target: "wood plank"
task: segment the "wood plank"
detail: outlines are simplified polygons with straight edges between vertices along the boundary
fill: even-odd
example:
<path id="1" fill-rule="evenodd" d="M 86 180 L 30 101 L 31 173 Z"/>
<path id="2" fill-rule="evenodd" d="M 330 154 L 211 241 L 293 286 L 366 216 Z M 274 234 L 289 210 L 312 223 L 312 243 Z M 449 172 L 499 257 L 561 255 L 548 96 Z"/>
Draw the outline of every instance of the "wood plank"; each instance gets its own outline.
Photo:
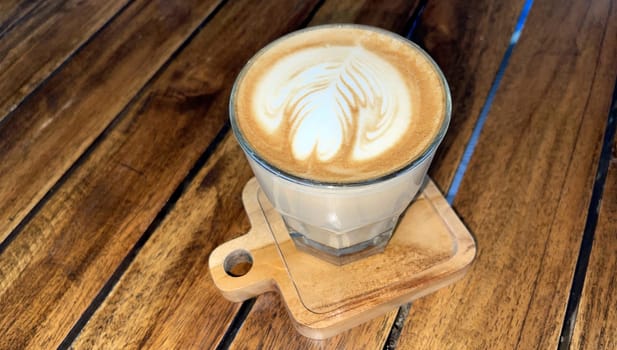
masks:
<path id="1" fill-rule="evenodd" d="M 392 325 L 396 316 L 396 312 L 387 314 L 372 321 L 353 328 L 326 340 L 312 340 L 300 336 L 293 326 L 283 304 L 281 304 L 280 297 L 275 293 L 267 293 L 260 297 L 251 311 L 251 315 L 240 331 L 239 337 L 231 344 L 230 349 L 280 349 L 284 348 L 291 349 L 366 349 L 377 348 L 381 349 L 386 341 Z M 289 347 L 281 347 L 282 344 L 289 344 Z M 261 320 L 260 324 L 254 320 Z"/>
<path id="2" fill-rule="evenodd" d="M 17 23 L 28 16 L 45 1 L 41 0 L 35 1 L 19 0 L 5 0 L 0 3 L 0 38 L 8 29 L 13 27 Z"/>
<path id="3" fill-rule="evenodd" d="M 463 281 L 415 303 L 398 344 L 401 349 L 422 348 L 555 348 L 560 334 L 570 287 L 590 199 L 617 68 L 617 7 L 615 2 L 563 1 L 535 1 L 519 43 L 515 49 L 454 205 L 478 240 L 479 252 L 476 262 Z"/>
<path id="4" fill-rule="evenodd" d="M 292 349 L 329 348 L 383 348 L 390 330 L 396 317 L 397 309 L 364 325 L 349 330 L 338 336 L 326 340 L 318 341 L 300 336 L 293 328 L 289 322 L 287 312 L 281 304 L 272 302 L 273 296 L 259 297 L 233 342 L 231 348 L 246 348 L 245 344 L 263 345 L 267 348 L 288 348 Z M 378 26 L 396 32 L 402 33 L 407 29 L 408 23 L 419 1 L 388 1 L 367 0 L 363 1 L 327 1 L 316 13 L 308 26 L 331 23 L 355 23 Z M 264 329 L 264 314 L 268 315 L 268 321 L 272 326 Z M 384 335 L 383 328 L 388 330 Z"/>
<path id="5" fill-rule="evenodd" d="M 260 47 L 303 22 L 315 3 L 282 1 L 265 4 L 249 1 L 235 1 L 226 4 L 155 80 L 93 151 L 5 249 L 0 258 L 0 337 L 9 348 L 45 348 L 56 347 L 142 235 L 190 169 L 227 121 L 227 104 L 232 82 L 244 62 Z M 158 339 L 163 342 L 174 334 L 162 333 Z M 221 316 L 231 318 L 234 314 L 230 312 Z M 249 22 L 254 30 L 247 34 Z M 243 45 L 228 45 L 242 40 Z M 176 326 L 183 322 L 170 320 Z M 187 324 L 193 332 L 195 324 Z M 216 323 L 221 330 L 225 323 Z M 192 334 L 187 334 L 187 340 L 192 340 Z M 207 276 L 207 269 L 199 271 Z"/>
<path id="6" fill-rule="evenodd" d="M 6 6 L 7 13 L 0 18 L 5 18 L 0 25 L 0 121 L 11 111 L 37 86 L 54 70 L 127 4 L 129 0 L 111 0 L 107 1 L 89 0 L 70 0 L 68 1 L 55 1 L 23 3 Z"/>
<path id="7" fill-rule="evenodd" d="M 86 149 L 199 24 L 219 4 L 220 0 L 199 1 L 195 0 L 172 4 L 140 0 L 133 3 L 79 52 L 38 90 L 30 96 L 28 103 L 21 106 L 0 124 L 0 242 L 2 242 Z M 163 29 L 166 35 L 159 35 Z"/>
<path id="8" fill-rule="evenodd" d="M 481 0 L 483 1 L 459 1 L 429 1 L 412 39 L 426 49 L 441 67 L 450 86 L 452 97 L 452 117 L 448 132 L 436 154 L 429 174 L 443 191 L 447 192 L 471 135 L 512 35 L 520 12 L 524 4 L 525 0 L 507 1 Z"/>
<path id="9" fill-rule="evenodd" d="M 420 0 L 405 2 L 399 0 L 393 1 L 361 0 L 361 1 L 340 0 L 338 1 L 326 1 L 315 14 L 308 25 L 310 26 L 334 23 L 354 23 L 375 26 L 395 31 L 403 35 L 408 26 L 411 18 L 420 1 Z"/>
<path id="10" fill-rule="evenodd" d="M 109 296 L 88 322 L 72 346 L 76 349 L 109 348 L 118 349 L 142 348 L 208 348 L 217 343 L 240 306 L 224 299 L 215 287 L 208 273 L 208 253 L 228 237 L 241 235 L 250 227 L 239 196 L 245 184 L 251 176 L 251 170 L 234 140 L 227 140 L 209 160 L 160 226 L 152 235 Z"/>
<path id="11" fill-rule="evenodd" d="M 617 343 L 617 283 L 617 253 L 617 214 L 617 162 L 617 138 L 615 138 L 612 149 L 613 153 L 607 176 L 591 253 L 575 324 L 571 349 L 617 349 Z"/>

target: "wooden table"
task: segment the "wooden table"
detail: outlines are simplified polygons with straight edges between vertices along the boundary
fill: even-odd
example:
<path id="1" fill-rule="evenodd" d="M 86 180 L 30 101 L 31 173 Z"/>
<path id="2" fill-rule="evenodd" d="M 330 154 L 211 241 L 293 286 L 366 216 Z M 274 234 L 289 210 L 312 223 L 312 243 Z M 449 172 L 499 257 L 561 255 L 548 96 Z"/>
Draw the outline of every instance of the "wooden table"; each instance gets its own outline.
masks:
<path id="1" fill-rule="evenodd" d="M 0 349 L 124 348 L 345 349 L 549 349 L 554 348 L 617 349 L 617 163 L 615 82 L 617 75 L 617 1 L 601 0 L 470 1 L 348 0 L 195 0 L 173 1 L 130 0 L 5 0 L 0 3 Z M 305 26 L 334 22 L 356 22 L 383 27 L 409 36 L 428 50 L 442 67 L 452 88 L 454 105 L 452 125 L 429 173 L 478 240 L 480 254 L 466 277 L 458 283 L 326 341 L 313 341 L 296 334 L 276 294 L 267 294 L 239 305 L 224 300 L 214 287 L 206 266 L 211 249 L 249 230 L 241 201 L 241 189 L 252 174 L 229 129 L 227 107 L 231 85 L 240 68 L 258 49 L 279 36 Z"/>

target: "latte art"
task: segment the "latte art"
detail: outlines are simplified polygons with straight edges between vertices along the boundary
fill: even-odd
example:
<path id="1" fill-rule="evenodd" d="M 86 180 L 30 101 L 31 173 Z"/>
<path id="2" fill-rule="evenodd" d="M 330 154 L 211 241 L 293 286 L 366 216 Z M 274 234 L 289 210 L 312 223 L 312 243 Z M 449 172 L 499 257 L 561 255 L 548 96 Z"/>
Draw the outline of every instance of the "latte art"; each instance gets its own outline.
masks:
<path id="1" fill-rule="evenodd" d="M 270 166 L 300 178 L 329 183 L 355 183 L 377 178 L 406 167 L 434 146 L 440 130 L 445 130 L 446 100 L 446 88 L 434 63 L 418 48 L 403 38 L 364 27 L 330 26 L 298 32 L 278 40 L 257 54 L 246 66 L 236 82 L 231 100 L 232 126 L 246 151 L 256 155 Z"/>
<path id="2" fill-rule="evenodd" d="M 254 101 L 255 108 L 260 111 L 256 116 L 260 126 L 268 133 L 275 134 L 285 124 L 289 124 L 288 141 L 294 158 L 301 161 L 311 157 L 323 162 L 332 161 L 340 152 L 346 152 L 348 157 L 361 161 L 376 157 L 387 151 L 402 137 L 410 123 L 409 117 L 411 110 L 407 86 L 391 64 L 361 47 L 313 47 L 290 54 L 275 64 L 259 83 L 256 90 L 265 92 L 264 96 L 257 95 Z M 315 57 L 328 57 L 316 62 Z"/>

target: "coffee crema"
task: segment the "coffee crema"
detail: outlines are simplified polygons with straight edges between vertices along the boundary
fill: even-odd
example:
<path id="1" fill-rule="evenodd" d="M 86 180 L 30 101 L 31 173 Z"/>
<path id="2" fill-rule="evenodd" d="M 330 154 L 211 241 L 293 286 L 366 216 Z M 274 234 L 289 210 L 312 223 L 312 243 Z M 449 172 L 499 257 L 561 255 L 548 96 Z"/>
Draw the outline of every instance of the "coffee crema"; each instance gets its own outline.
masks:
<path id="1" fill-rule="evenodd" d="M 316 27 L 289 35 L 274 42 L 258 53 L 247 65 L 237 82 L 232 97 L 231 111 L 241 135 L 256 154 L 274 167 L 298 177 L 321 182 L 342 183 L 355 183 L 377 178 L 399 170 L 422 155 L 436 139 L 446 119 L 446 88 L 434 63 L 419 49 L 404 39 L 395 35 L 361 26 L 339 26 Z"/>

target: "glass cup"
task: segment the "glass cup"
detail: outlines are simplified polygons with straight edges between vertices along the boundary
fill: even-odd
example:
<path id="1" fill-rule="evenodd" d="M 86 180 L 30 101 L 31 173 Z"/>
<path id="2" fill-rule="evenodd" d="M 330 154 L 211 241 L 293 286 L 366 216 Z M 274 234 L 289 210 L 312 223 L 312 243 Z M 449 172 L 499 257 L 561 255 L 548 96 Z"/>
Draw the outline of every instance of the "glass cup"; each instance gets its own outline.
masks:
<path id="1" fill-rule="evenodd" d="M 240 73 L 232 90 L 230 105 L 230 119 L 233 132 L 246 156 L 261 188 L 275 209 L 280 213 L 292 239 L 297 248 L 335 264 L 341 265 L 383 251 L 392 235 L 399 218 L 417 194 L 425 178 L 436 149 L 443 139 L 450 120 L 451 108 L 451 100 L 449 88 L 442 72 L 432 58 L 414 43 L 408 41 L 409 46 L 424 55 L 431 62 L 439 76 L 444 92 L 444 120 L 438 132 L 426 150 L 401 169 L 376 179 L 354 183 L 326 183 L 296 176 L 275 167 L 257 153 L 246 140 L 237 124 L 234 106 L 234 100 L 238 84 L 254 60 L 271 45 L 277 45 L 275 41 L 258 53 L 247 64 Z M 344 25 L 375 31 L 400 38 L 398 35 L 376 28 L 356 25 Z M 326 27 L 335 27 L 340 25 L 310 27 L 302 31 Z"/>

